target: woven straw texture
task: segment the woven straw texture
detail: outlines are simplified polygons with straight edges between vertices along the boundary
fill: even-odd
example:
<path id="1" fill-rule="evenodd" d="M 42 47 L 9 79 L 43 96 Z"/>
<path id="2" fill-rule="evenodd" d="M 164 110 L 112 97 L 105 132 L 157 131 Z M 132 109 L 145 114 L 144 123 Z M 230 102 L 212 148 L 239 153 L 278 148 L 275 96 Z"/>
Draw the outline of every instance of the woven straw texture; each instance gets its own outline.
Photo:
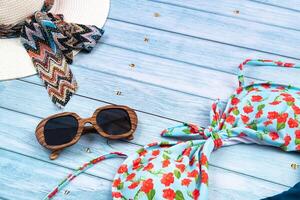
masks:
<path id="1" fill-rule="evenodd" d="M 63 14 L 67 22 L 71 22 L 88 25 L 94 25 L 102 29 L 104 25 L 109 12 L 110 4 L 110 0 L 56 0 L 50 12 L 57 14 Z M 29 57 L 21 43 L 19 38 L 13 38 L 11 39 L 0 39 L 0 81 L 14 79 L 36 74 L 36 71 Z M 24 21 L 24 19 L 42 8 L 44 1 L 42 0 L 0 0 L 0 24 L 15 24 Z"/>
<path id="2" fill-rule="evenodd" d="M 36 11 L 40 10 L 44 4 L 44 0 L 0 0 L 0 24 L 6 24 L 4 25 L 12 24 L 16 24 L 22 22 L 27 17 L 31 15 Z"/>

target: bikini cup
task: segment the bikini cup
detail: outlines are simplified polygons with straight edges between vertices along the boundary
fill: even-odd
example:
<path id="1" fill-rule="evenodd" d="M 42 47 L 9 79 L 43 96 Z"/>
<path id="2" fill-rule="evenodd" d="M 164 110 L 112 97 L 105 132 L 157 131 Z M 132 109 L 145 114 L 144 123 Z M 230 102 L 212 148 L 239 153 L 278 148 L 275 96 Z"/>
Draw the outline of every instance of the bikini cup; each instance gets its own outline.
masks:
<path id="1" fill-rule="evenodd" d="M 253 84 L 245 86 L 244 81 L 243 70 L 245 66 L 254 66 L 289 67 L 300 68 L 300 67 L 291 63 L 276 62 L 269 60 L 245 60 L 239 67 L 239 75 L 238 73 L 239 86 L 235 92 L 230 98 L 224 110 L 219 101 L 213 103 L 210 114 L 210 126 L 206 128 L 191 124 L 185 124 L 164 130 L 161 135 L 164 137 L 174 137 L 189 141 L 175 142 L 167 142 L 153 143 L 145 146 L 129 157 L 125 161 L 119 168 L 114 179 L 112 186 L 112 195 L 114 200 L 121 199 L 128 200 L 133 199 L 152 200 L 156 199 L 181 200 L 185 199 L 188 200 L 193 199 L 208 200 L 208 162 L 212 151 L 224 146 L 240 143 L 255 143 L 278 147 L 285 151 L 300 151 L 300 131 L 299 127 L 300 113 L 300 89 L 295 87 L 269 83 Z"/>

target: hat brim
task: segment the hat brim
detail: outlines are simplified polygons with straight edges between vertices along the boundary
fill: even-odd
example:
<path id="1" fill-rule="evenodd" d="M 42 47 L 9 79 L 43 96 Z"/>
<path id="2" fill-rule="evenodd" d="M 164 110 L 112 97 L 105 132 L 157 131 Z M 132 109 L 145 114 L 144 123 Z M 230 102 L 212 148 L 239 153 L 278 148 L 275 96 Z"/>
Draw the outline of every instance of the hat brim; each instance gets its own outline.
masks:
<path id="1" fill-rule="evenodd" d="M 109 13 L 110 5 L 110 0 L 56 0 L 54 5 L 50 12 L 58 14 L 63 14 L 67 22 L 80 23 L 78 24 L 94 25 L 100 28 L 103 28 Z M 28 55 L 25 49 L 21 43 L 20 38 L 14 38 L 10 39 L 0 39 L 0 81 L 26 77 L 36 74 L 36 70 L 33 65 L 31 59 Z"/>

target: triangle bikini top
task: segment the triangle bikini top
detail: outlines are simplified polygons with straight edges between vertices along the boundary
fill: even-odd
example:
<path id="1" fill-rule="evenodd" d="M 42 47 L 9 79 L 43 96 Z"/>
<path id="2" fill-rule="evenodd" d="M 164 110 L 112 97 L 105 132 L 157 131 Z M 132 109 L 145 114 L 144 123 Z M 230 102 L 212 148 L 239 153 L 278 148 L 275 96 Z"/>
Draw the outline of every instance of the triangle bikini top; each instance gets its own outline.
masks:
<path id="1" fill-rule="evenodd" d="M 300 66 L 290 63 L 277 62 L 270 60 L 252 60 L 248 59 L 239 65 L 239 69 L 238 76 L 239 86 L 229 99 L 225 108 L 223 110 L 220 101 L 213 103 L 210 114 L 210 125 L 206 128 L 191 124 L 184 124 L 164 130 L 161 135 L 164 137 L 172 137 L 181 138 L 183 141 L 175 142 L 157 142 L 149 144 L 129 156 L 119 168 L 112 184 L 112 193 L 113 199 L 132 200 L 142 199 L 149 200 L 159 199 L 176 200 L 193 199 L 208 200 L 208 164 L 211 152 L 223 146 L 227 146 L 239 143 L 254 143 L 278 147 L 285 151 L 300 151 L 300 130 L 299 126 L 300 114 L 300 89 L 296 87 L 277 84 L 269 82 L 263 83 L 254 83 L 249 85 L 245 85 L 243 71 L 245 66 L 253 67 L 260 66 L 295 68 L 300 68 Z M 90 167 L 104 159 L 112 157 L 127 157 L 122 153 L 111 153 L 99 157 L 87 163 L 70 175 L 44 199 L 50 199 L 61 189 L 78 175 Z"/>

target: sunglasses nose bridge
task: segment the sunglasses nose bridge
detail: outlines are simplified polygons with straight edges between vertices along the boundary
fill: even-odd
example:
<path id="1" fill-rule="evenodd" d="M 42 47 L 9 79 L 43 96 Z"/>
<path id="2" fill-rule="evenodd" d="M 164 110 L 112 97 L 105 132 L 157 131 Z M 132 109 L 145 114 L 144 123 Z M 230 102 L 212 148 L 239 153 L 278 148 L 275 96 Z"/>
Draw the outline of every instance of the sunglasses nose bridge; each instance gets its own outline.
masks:
<path id="1" fill-rule="evenodd" d="M 81 119 L 81 123 L 83 127 L 83 134 L 91 133 L 96 132 L 95 128 L 94 127 L 92 118 L 88 118 L 84 119 Z M 90 125 L 86 126 L 86 124 L 91 124 L 91 127 Z"/>
<path id="2" fill-rule="evenodd" d="M 81 123 L 85 126 L 85 124 L 90 123 L 88 124 L 93 124 L 93 122 L 92 118 L 88 118 L 84 119 L 81 119 Z"/>

